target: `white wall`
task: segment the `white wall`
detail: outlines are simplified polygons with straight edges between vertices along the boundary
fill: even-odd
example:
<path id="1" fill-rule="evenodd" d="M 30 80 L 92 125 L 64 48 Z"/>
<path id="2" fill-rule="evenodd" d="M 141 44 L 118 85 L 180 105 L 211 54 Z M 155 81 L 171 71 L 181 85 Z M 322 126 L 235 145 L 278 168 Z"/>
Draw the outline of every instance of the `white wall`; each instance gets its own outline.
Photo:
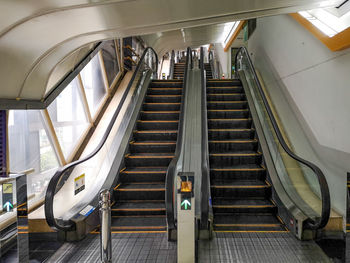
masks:
<path id="1" fill-rule="evenodd" d="M 345 215 L 346 195 L 346 172 L 350 170 L 350 49 L 339 52 L 332 52 L 292 18 L 286 14 L 272 17 L 260 18 L 257 22 L 257 28 L 249 40 L 248 45 L 249 52 L 257 69 L 262 73 L 264 82 L 270 94 L 295 149 L 300 154 L 318 164 L 325 174 L 330 188 L 332 205 L 339 212 Z"/>

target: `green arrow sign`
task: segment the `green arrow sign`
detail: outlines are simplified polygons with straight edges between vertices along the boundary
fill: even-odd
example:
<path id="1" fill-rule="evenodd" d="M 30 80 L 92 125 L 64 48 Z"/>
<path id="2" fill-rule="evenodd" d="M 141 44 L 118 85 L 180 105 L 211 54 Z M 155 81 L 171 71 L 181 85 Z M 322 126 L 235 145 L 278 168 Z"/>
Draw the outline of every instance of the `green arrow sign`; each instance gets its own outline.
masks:
<path id="1" fill-rule="evenodd" d="M 9 212 L 12 210 L 13 206 L 9 201 L 7 202 L 3 205 L 3 209 L 4 207 L 8 213 Z"/>
<path id="2" fill-rule="evenodd" d="M 190 210 L 191 208 L 191 202 L 189 200 L 185 199 L 184 199 L 181 204 L 181 209 L 184 210 Z"/>

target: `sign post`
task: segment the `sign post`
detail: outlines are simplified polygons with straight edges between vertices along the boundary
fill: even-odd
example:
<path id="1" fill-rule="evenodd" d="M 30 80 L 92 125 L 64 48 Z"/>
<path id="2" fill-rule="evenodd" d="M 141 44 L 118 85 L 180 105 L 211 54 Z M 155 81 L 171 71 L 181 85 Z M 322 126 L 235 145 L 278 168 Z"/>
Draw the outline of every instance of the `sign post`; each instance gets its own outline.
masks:
<path id="1" fill-rule="evenodd" d="M 179 172 L 177 178 L 177 223 L 177 254 L 178 262 L 187 262 L 185 263 L 195 262 L 195 209 L 194 186 L 194 172 Z"/>

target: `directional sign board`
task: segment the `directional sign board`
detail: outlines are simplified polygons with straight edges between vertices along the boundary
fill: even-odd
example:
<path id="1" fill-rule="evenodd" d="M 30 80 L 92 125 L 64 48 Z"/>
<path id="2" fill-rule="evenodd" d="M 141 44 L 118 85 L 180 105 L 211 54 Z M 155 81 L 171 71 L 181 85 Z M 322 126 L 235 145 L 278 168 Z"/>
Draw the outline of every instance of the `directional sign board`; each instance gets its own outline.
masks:
<path id="1" fill-rule="evenodd" d="M 191 196 L 182 196 L 181 199 L 181 210 L 191 210 L 192 205 L 191 202 Z"/>

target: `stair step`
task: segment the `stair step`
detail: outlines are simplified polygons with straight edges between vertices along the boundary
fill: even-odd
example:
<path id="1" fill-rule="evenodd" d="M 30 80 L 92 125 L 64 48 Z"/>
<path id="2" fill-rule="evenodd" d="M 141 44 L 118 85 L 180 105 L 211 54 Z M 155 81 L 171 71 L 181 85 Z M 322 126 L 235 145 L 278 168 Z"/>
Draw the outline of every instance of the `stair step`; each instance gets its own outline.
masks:
<path id="1" fill-rule="evenodd" d="M 225 129 L 223 128 L 230 129 L 247 129 L 251 128 L 252 124 L 252 119 L 250 118 L 234 118 L 230 119 L 208 119 L 208 128 L 211 129 Z"/>
<path id="2" fill-rule="evenodd" d="M 140 114 L 140 119 L 143 120 L 178 120 L 179 118 L 180 111 L 141 111 Z"/>
<path id="3" fill-rule="evenodd" d="M 128 231 L 146 231 L 144 232 L 153 231 L 157 232 L 160 231 L 166 231 L 166 217 L 163 215 L 156 215 L 152 216 L 112 216 L 111 231 L 116 232 L 121 231 L 119 232 Z"/>
<path id="4" fill-rule="evenodd" d="M 215 217 L 213 226 L 215 231 L 286 231 L 280 221 L 272 214 L 252 214 L 230 213 L 218 213 Z"/>
<path id="5" fill-rule="evenodd" d="M 211 110 L 207 110 L 207 115 L 209 119 L 224 119 L 229 118 L 227 119 L 234 118 L 247 118 L 249 115 L 249 110 L 247 109 L 223 109 L 219 110 L 209 109 Z"/>
<path id="6" fill-rule="evenodd" d="M 131 141 L 130 144 L 130 152 L 133 153 L 156 153 L 171 152 L 175 152 L 176 142 L 177 141 Z"/>
<path id="7" fill-rule="evenodd" d="M 255 129 L 208 129 L 208 139 L 211 140 L 218 140 L 223 139 L 221 140 L 238 139 L 250 139 L 254 138 L 255 134 Z"/>
<path id="8" fill-rule="evenodd" d="M 266 182 L 256 180 L 254 181 L 243 180 L 241 181 L 233 181 L 229 183 L 211 185 L 211 194 L 216 198 L 234 199 L 253 198 L 268 198 L 271 193 L 271 185 L 264 183 Z"/>
<path id="9" fill-rule="evenodd" d="M 181 102 L 181 95 L 147 95 L 145 99 L 145 102 L 148 103 L 172 103 Z"/>
<path id="10" fill-rule="evenodd" d="M 242 93 L 211 93 L 207 94 L 207 99 L 210 101 L 241 101 L 245 99 L 245 95 Z"/>
<path id="11" fill-rule="evenodd" d="M 177 135 L 178 131 L 176 130 L 135 130 L 134 133 L 134 139 L 137 141 L 142 141 L 140 140 L 148 141 L 152 140 L 157 141 L 176 141 L 177 139 Z"/>
<path id="12" fill-rule="evenodd" d="M 181 103 L 179 102 L 175 103 L 144 103 L 143 106 L 143 110 L 146 111 L 179 111 L 180 109 Z"/>
<path id="13" fill-rule="evenodd" d="M 270 200 L 262 199 L 223 199 L 217 198 L 213 200 L 213 209 L 214 213 L 267 213 L 272 214 L 277 212 L 277 208 Z"/>
<path id="14" fill-rule="evenodd" d="M 156 120 L 138 120 L 137 123 L 137 130 L 139 131 L 143 130 L 143 131 L 160 130 L 176 130 L 177 132 L 179 120 L 162 120 L 164 121 Z"/>
<path id="15" fill-rule="evenodd" d="M 242 93 L 243 92 L 243 88 L 239 86 L 223 87 L 208 87 L 207 85 L 207 95 L 211 94 L 228 93 Z"/>
<path id="16" fill-rule="evenodd" d="M 145 201 L 141 200 L 130 200 L 127 202 L 119 202 L 114 205 L 111 209 L 112 216 L 123 215 L 164 215 L 166 210 L 165 209 L 165 200 L 160 200 L 156 201 L 148 200 Z"/>
<path id="17" fill-rule="evenodd" d="M 245 151 L 256 151 L 258 147 L 258 141 L 255 139 L 242 139 L 238 140 L 237 139 L 233 140 L 209 140 L 209 151 L 212 153 L 220 152 Z"/>
<path id="18" fill-rule="evenodd" d="M 125 156 L 125 162 L 127 167 L 137 167 L 156 166 L 168 166 L 170 162 L 174 157 L 174 153 L 136 153 L 134 154 L 129 154 Z"/>
<path id="19" fill-rule="evenodd" d="M 164 200 L 165 198 L 165 187 L 164 183 L 148 182 L 144 182 L 146 183 L 123 183 L 118 186 L 114 189 L 115 191 L 115 196 L 116 200 Z"/>
<path id="20" fill-rule="evenodd" d="M 209 101 L 208 100 L 207 105 L 208 110 L 214 109 L 212 110 L 227 109 L 246 109 L 248 106 L 247 101 Z"/>
<path id="21" fill-rule="evenodd" d="M 257 164 L 255 165 L 241 165 L 225 167 L 221 165 L 217 166 L 211 165 L 210 169 L 210 173 L 211 181 L 213 184 L 218 183 L 227 183 L 233 180 L 265 180 L 266 173 L 266 169 Z"/>
<path id="22" fill-rule="evenodd" d="M 149 88 L 147 91 L 147 95 L 181 95 L 182 93 L 182 88 L 168 87 L 159 87 L 155 88 Z"/>
<path id="23" fill-rule="evenodd" d="M 120 182 L 125 183 L 146 182 L 164 182 L 166 177 L 167 169 L 167 167 L 154 167 L 150 166 L 152 167 L 130 167 L 122 169 L 119 176 L 120 176 Z"/>

